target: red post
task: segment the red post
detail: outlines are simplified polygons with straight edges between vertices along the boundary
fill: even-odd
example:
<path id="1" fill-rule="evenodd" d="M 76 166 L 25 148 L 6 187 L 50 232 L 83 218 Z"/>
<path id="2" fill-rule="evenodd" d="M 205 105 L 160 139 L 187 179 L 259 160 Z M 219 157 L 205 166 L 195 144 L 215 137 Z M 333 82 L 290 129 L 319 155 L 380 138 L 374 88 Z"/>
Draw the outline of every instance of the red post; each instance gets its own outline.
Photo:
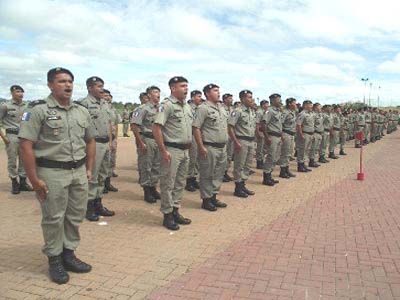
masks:
<path id="1" fill-rule="evenodd" d="M 360 141 L 360 146 L 361 144 L 360 153 L 360 171 L 357 175 L 357 180 L 363 181 L 365 178 L 365 176 L 363 172 L 363 134 L 361 131 L 359 135 Z"/>

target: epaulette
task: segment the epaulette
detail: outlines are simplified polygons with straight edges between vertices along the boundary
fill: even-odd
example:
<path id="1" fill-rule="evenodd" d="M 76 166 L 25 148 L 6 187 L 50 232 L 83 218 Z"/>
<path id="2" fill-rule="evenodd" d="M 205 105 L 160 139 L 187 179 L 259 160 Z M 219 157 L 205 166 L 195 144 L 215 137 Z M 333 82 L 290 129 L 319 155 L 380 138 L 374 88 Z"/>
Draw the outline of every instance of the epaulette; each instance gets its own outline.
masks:
<path id="1" fill-rule="evenodd" d="M 79 105 L 85 108 L 86 110 L 87 108 L 87 107 L 79 101 L 75 100 L 77 101 L 73 101 L 75 105 L 76 104 Z"/>
<path id="2" fill-rule="evenodd" d="M 29 103 L 28 107 L 31 108 L 37 105 L 42 104 L 46 104 L 46 101 L 44 100 L 35 100 L 37 101 L 33 101 Z"/>

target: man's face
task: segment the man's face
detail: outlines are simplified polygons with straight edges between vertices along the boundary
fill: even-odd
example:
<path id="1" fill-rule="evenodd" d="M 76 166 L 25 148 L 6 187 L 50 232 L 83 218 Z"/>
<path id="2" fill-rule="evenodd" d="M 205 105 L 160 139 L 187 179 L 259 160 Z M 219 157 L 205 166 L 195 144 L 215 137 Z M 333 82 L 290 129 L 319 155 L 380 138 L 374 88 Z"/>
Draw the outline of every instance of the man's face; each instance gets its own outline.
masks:
<path id="1" fill-rule="evenodd" d="M 264 103 L 262 106 L 262 108 L 264 111 L 268 110 L 269 104 L 268 103 Z"/>
<path id="2" fill-rule="evenodd" d="M 18 102 L 22 101 L 24 93 L 24 92 L 18 89 L 17 90 L 13 90 L 11 93 L 12 97 L 12 99 L 19 101 Z"/>
<path id="3" fill-rule="evenodd" d="M 315 111 L 318 113 L 320 113 L 322 110 L 320 105 L 318 105 L 315 107 Z"/>
<path id="4" fill-rule="evenodd" d="M 171 84 L 170 90 L 171 88 L 171 93 L 174 97 L 183 102 L 185 100 L 188 93 L 188 83 L 186 82 L 180 82 L 172 85 Z"/>
<path id="5" fill-rule="evenodd" d="M 289 109 L 293 110 L 297 109 L 297 105 L 296 101 L 293 101 L 289 103 Z"/>
<path id="6" fill-rule="evenodd" d="M 102 82 L 98 81 L 93 84 L 93 85 L 88 87 L 88 90 L 91 95 L 97 99 L 101 99 L 103 96 L 103 92 L 104 84 Z"/>
<path id="7" fill-rule="evenodd" d="M 226 98 L 225 98 L 224 102 L 227 106 L 231 106 L 233 102 L 233 98 L 234 97 L 230 96 Z"/>
<path id="8" fill-rule="evenodd" d="M 149 97 L 147 95 L 143 95 L 145 96 L 142 96 L 140 100 L 141 102 L 141 104 L 145 104 L 149 101 Z"/>
<path id="9" fill-rule="evenodd" d="M 150 101 L 154 102 L 155 103 L 159 103 L 160 99 L 160 91 L 157 89 L 153 89 L 151 90 L 150 90 L 148 94 L 149 96 Z"/>
<path id="10" fill-rule="evenodd" d="M 58 100 L 68 100 L 71 98 L 73 89 L 73 82 L 72 78 L 69 74 L 65 73 L 61 73 L 56 75 L 53 81 L 54 82 L 48 82 L 48 86 L 51 91 L 53 96 Z"/>
<path id="11" fill-rule="evenodd" d="M 304 109 L 308 111 L 311 111 L 312 109 L 312 104 L 308 103 L 306 104 L 304 104 Z"/>
<path id="12" fill-rule="evenodd" d="M 201 94 L 199 93 L 195 95 L 191 98 L 194 104 L 195 105 L 197 106 L 201 104 L 202 101 Z"/>
<path id="13" fill-rule="evenodd" d="M 241 100 L 242 104 L 246 106 L 246 107 L 250 107 L 253 101 L 253 97 L 252 94 L 248 93 L 246 94 L 245 94 Z"/>
<path id="14" fill-rule="evenodd" d="M 208 101 L 210 101 L 214 103 L 218 102 L 220 98 L 220 92 L 218 87 L 214 87 L 214 88 L 208 91 L 207 93 L 207 97 Z"/>
<path id="15" fill-rule="evenodd" d="M 111 98 L 109 94 L 107 93 L 103 93 L 102 99 L 103 98 L 106 102 L 110 103 L 111 102 Z"/>
<path id="16" fill-rule="evenodd" d="M 274 99 L 271 104 L 275 107 L 279 108 L 280 107 L 282 102 L 281 101 L 281 97 L 278 97 Z"/>

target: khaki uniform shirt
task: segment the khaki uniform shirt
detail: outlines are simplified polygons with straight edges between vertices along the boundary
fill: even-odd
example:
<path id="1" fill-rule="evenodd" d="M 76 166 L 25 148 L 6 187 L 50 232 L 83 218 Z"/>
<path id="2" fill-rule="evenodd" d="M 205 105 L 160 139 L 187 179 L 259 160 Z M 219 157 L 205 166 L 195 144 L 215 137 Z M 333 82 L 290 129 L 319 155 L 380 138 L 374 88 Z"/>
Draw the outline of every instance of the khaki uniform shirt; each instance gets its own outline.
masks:
<path id="1" fill-rule="evenodd" d="M 282 114 L 279 108 L 274 107 L 270 107 L 272 108 L 269 108 L 268 113 L 264 114 L 262 121 L 267 125 L 267 135 L 269 131 L 270 132 L 280 134 L 282 133 Z"/>
<path id="2" fill-rule="evenodd" d="M 23 114 L 27 109 L 28 105 L 27 103 L 22 101 L 19 105 L 13 100 L 9 101 L 1 104 L 0 107 L 0 122 L 3 128 L 6 129 L 18 129 L 20 126 L 20 122 Z"/>
<path id="3" fill-rule="evenodd" d="M 302 132 L 314 133 L 314 119 L 312 113 L 305 110 L 304 110 L 298 115 L 296 123 L 298 125 L 302 125 L 303 127 Z"/>
<path id="4" fill-rule="evenodd" d="M 122 113 L 122 123 L 125 124 L 129 123 L 130 119 L 129 121 L 129 111 L 126 109 L 124 109 Z"/>
<path id="5" fill-rule="evenodd" d="M 94 134 L 89 113 L 85 108 L 71 101 L 69 106 L 63 107 L 50 95 L 46 100 L 36 101 L 30 104 L 28 110 L 23 115 L 19 134 L 19 138 L 26 139 L 35 142 L 33 147 L 35 157 L 64 162 L 82 160 L 86 155 L 86 142 L 95 137 Z"/>
<path id="6" fill-rule="evenodd" d="M 296 111 L 293 111 L 289 109 L 285 109 L 282 114 L 282 129 L 294 133 L 296 132 Z"/>
<path id="7" fill-rule="evenodd" d="M 87 97 L 79 101 L 82 106 L 86 107 L 91 117 L 91 125 L 93 126 L 94 132 L 96 138 L 102 138 L 109 137 L 109 129 L 110 115 L 107 103 L 103 100 L 99 100 L 95 99 L 92 95 L 88 95 Z"/>
<path id="8" fill-rule="evenodd" d="M 315 132 L 319 132 L 321 135 L 324 130 L 324 117 L 322 112 L 320 113 L 316 113 L 318 112 L 314 113 L 314 126 Z"/>
<path id="9" fill-rule="evenodd" d="M 228 141 L 227 120 L 227 114 L 225 110 L 220 103 L 214 104 L 208 101 L 198 106 L 195 118 L 193 122 L 193 127 L 199 128 L 201 132 L 203 141 L 205 142 L 218 143 L 225 143 Z"/>
<path id="10" fill-rule="evenodd" d="M 254 138 L 255 134 L 256 121 L 255 114 L 254 110 L 243 105 L 242 105 L 231 112 L 230 116 L 228 120 L 228 125 L 234 126 L 234 131 L 236 136 L 242 136 Z"/>
<path id="11" fill-rule="evenodd" d="M 189 105 L 184 102 L 182 103 L 171 95 L 167 100 L 160 105 L 159 111 L 156 116 L 154 123 L 162 125 L 162 130 L 164 141 L 168 142 L 172 142 L 182 144 L 190 144 L 192 141 L 192 128 L 193 116 Z"/>
<path id="12" fill-rule="evenodd" d="M 325 131 L 330 130 L 332 126 L 331 123 L 331 118 L 330 114 L 326 113 L 323 113 L 323 123 L 324 129 Z"/>
<path id="13" fill-rule="evenodd" d="M 131 123 L 135 124 L 139 126 L 140 126 L 140 132 L 145 133 L 152 133 L 152 127 L 156 117 L 159 107 L 158 109 L 158 104 L 155 104 L 149 101 L 141 107 L 140 107 L 133 112 L 132 117 Z"/>

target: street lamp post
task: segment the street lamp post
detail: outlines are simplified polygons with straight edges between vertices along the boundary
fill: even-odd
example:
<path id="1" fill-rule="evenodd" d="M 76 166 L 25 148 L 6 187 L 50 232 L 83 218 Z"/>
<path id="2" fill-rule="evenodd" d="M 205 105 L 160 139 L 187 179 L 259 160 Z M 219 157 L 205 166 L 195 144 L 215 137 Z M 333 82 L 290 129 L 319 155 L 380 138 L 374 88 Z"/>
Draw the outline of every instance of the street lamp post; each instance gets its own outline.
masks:
<path id="1" fill-rule="evenodd" d="M 379 86 L 378 89 L 377 102 L 378 100 L 378 110 L 380 107 L 380 92 L 381 86 Z"/>
<path id="2" fill-rule="evenodd" d="M 369 106 L 371 106 L 371 91 L 373 83 L 371 81 L 369 91 Z"/>
<path id="3" fill-rule="evenodd" d="M 364 82 L 364 91 L 363 102 L 365 105 L 365 99 L 366 101 L 365 97 L 366 89 L 367 80 L 368 82 L 369 78 L 361 78 L 361 81 Z"/>

